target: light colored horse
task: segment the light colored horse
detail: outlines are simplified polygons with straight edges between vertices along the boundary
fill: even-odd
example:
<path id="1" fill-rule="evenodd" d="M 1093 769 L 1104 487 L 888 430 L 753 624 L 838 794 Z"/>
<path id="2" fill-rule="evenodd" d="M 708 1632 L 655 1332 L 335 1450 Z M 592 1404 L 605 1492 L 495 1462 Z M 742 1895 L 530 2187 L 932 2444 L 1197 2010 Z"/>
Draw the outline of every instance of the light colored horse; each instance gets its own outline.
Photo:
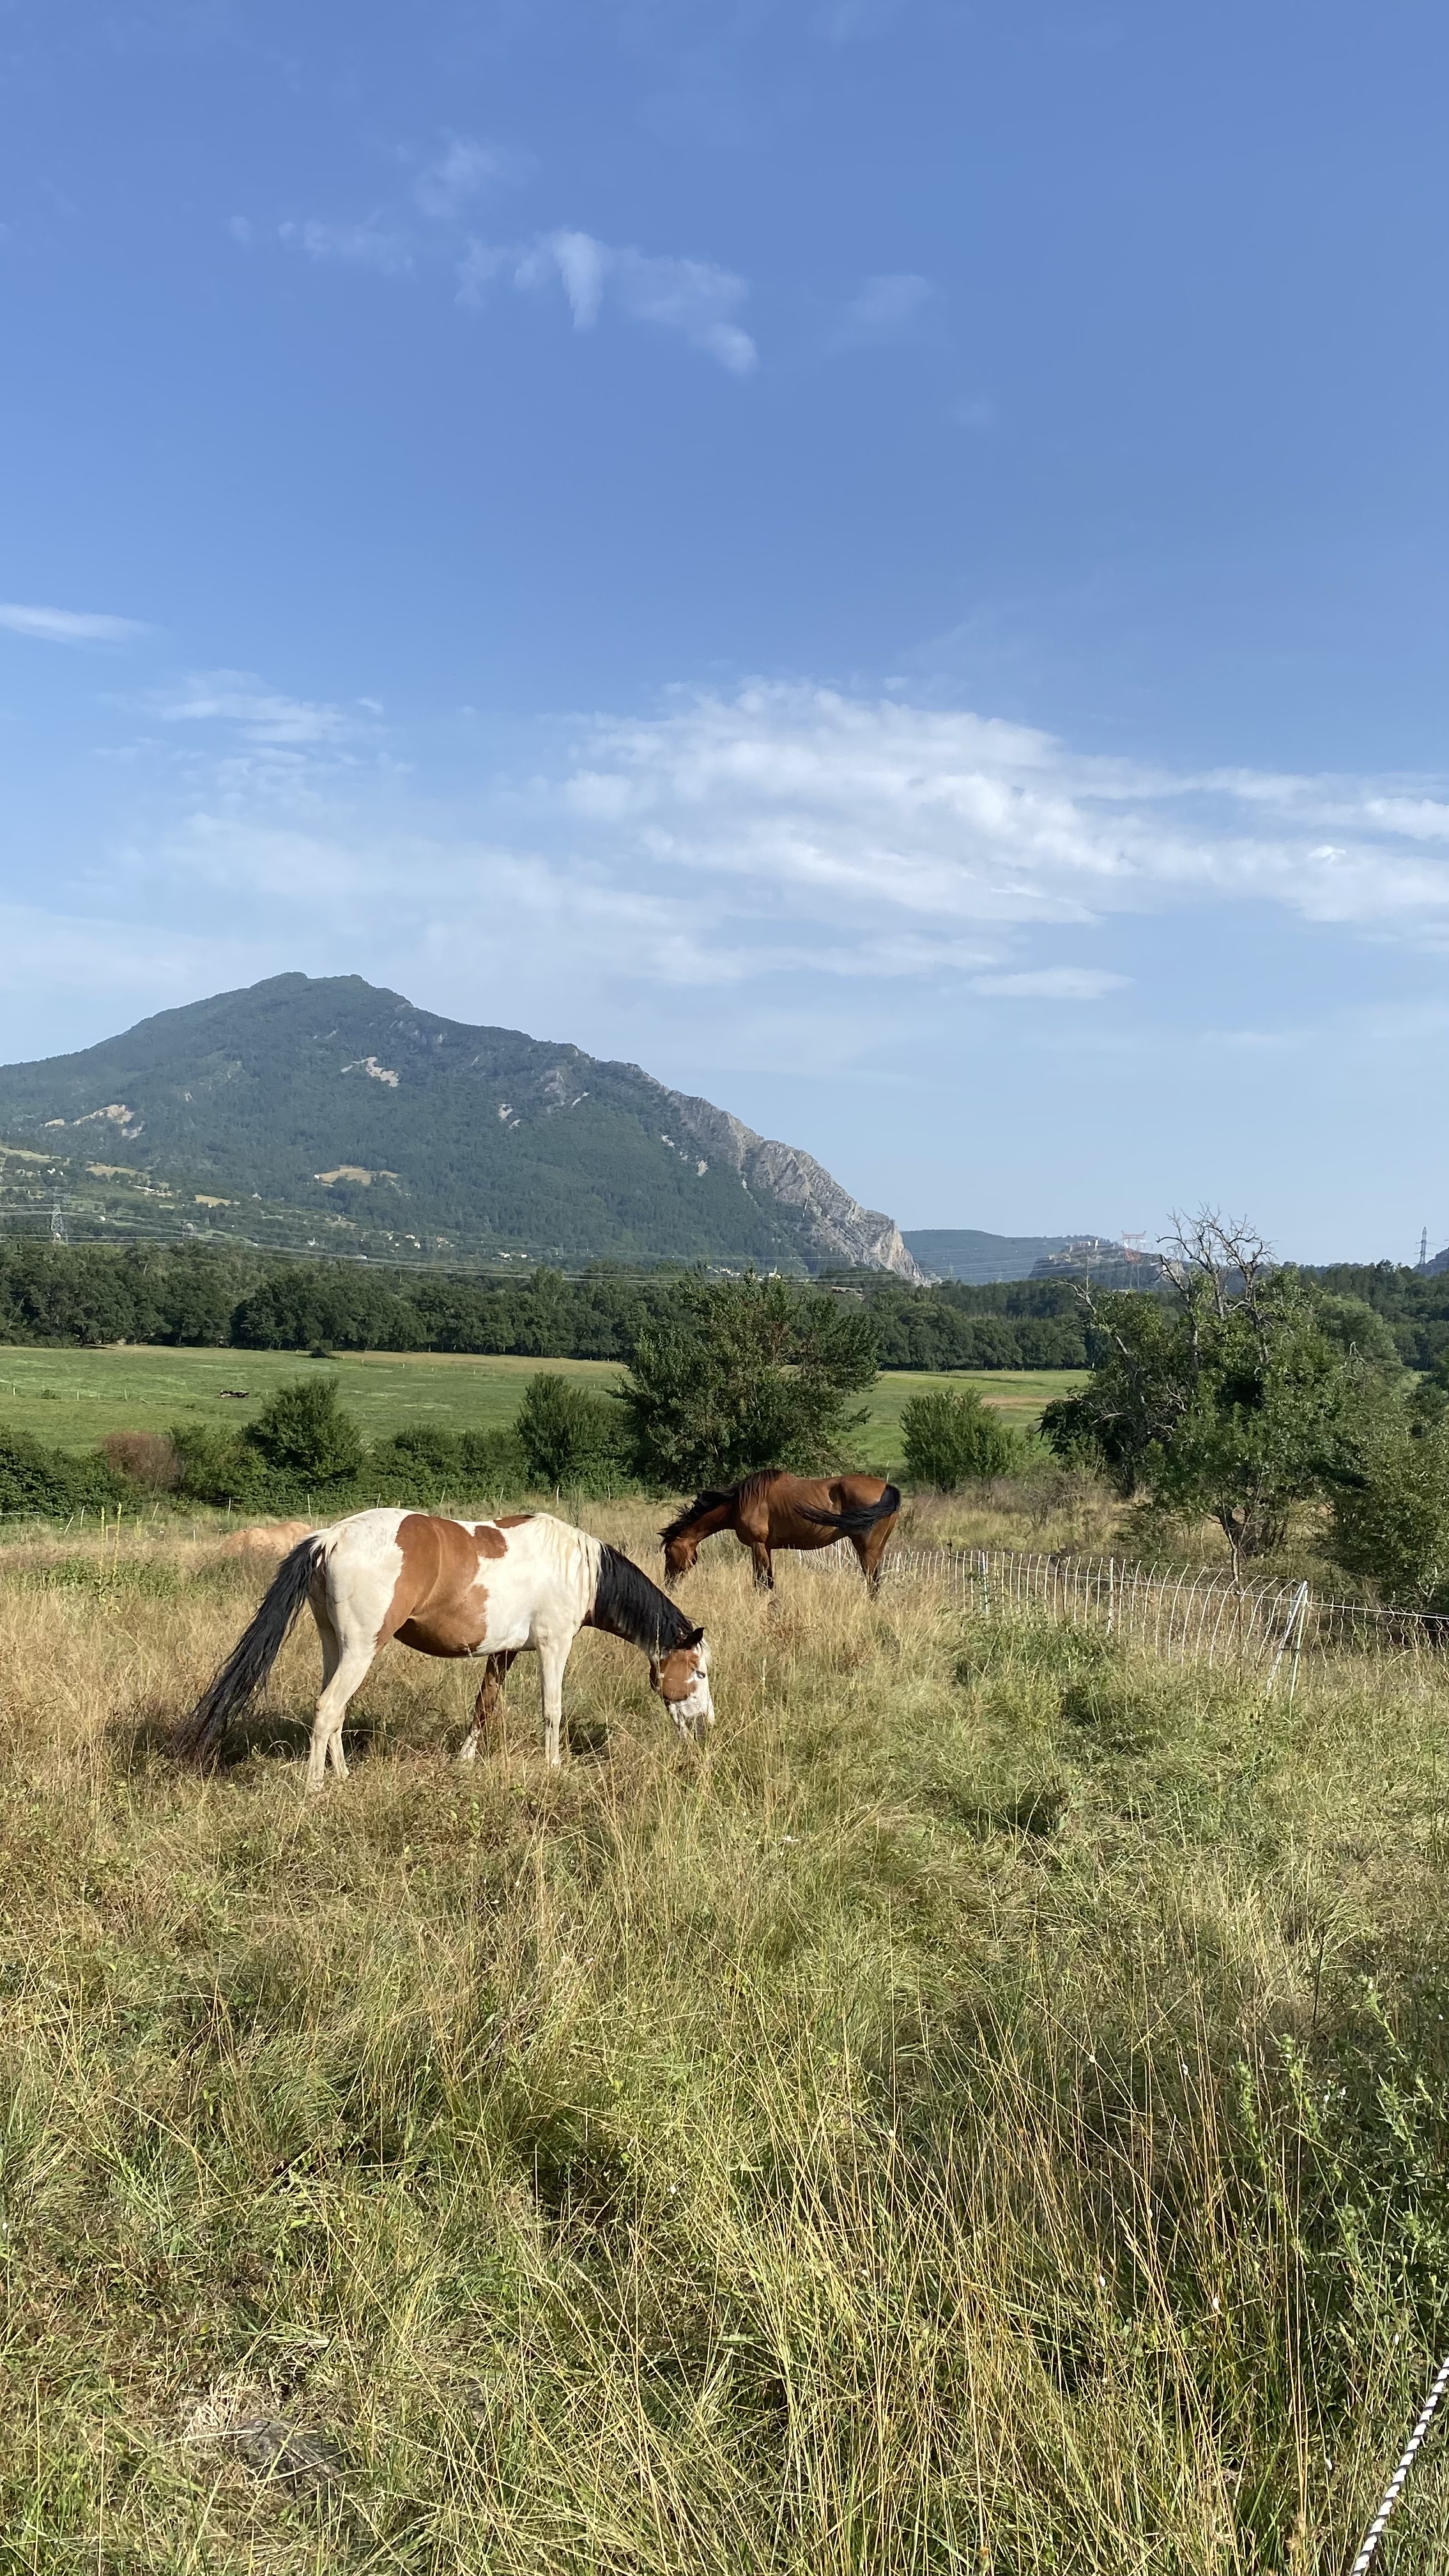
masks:
<path id="1" fill-rule="evenodd" d="M 652 1680 L 680 1733 L 699 1741 L 714 1718 L 705 1635 L 628 1558 L 599 1539 L 548 1514 L 508 1516 L 494 1522 L 469 1522 L 395 1509 L 374 1509 L 310 1534 L 287 1555 L 255 1616 L 176 1736 L 176 1752 L 206 1766 L 215 1760 L 228 1727 L 251 1706 L 303 1606 L 310 1604 L 322 1644 L 324 1671 L 313 1727 L 306 1786 L 321 1789 L 328 1763 L 345 1779 L 342 1734 L 347 1708 L 381 1648 L 393 1637 L 430 1656 L 486 1658 L 486 1670 L 460 1760 L 474 1760 L 480 1735 L 496 1710 L 507 1670 L 519 1651 L 536 1651 L 541 1663 L 547 1761 L 560 1763 L 563 1675 L 576 1635 L 588 1625 L 624 1639 L 649 1654 Z"/>

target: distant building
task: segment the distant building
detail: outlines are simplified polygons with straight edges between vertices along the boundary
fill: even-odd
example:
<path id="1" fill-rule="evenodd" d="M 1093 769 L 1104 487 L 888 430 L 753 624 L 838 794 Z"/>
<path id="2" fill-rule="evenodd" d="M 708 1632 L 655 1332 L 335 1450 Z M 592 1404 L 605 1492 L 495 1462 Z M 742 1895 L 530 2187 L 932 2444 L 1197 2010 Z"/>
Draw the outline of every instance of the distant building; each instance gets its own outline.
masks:
<path id="1" fill-rule="evenodd" d="M 1034 1264 L 1031 1275 L 1035 1279 L 1087 1280 L 1103 1289 L 1144 1290 L 1157 1285 L 1163 1267 L 1158 1255 L 1137 1250 L 1112 1239 L 1093 1236 L 1074 1239 L 1061 1249 L 1045 1255 Z"/>

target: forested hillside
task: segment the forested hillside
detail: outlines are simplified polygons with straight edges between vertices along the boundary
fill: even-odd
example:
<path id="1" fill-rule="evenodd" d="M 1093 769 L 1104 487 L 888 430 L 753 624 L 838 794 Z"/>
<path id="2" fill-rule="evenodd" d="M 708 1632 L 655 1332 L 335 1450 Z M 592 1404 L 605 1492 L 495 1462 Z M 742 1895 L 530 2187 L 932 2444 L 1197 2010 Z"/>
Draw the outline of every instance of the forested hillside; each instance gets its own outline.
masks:
<path id="1" fill-rule="evenodd" d="M 594 1059 L 575 1047 L 443 1019 L 357 977 L 286 976 L 158 1015 L 85 1052 L 0 1069 L 0 1207 L 38 1224 L 59 1203 L 73 1236 L 178 1240 L 185 1234 L 437 1265 L 484 1259 L 679 1261 L 803 1271 L 848 1261 L 919 1276 L 890 1216 L 864 1209 L 807 1153 L 763 1138 L 711 1102 L 667 1089 L 635 1065 Z"/>

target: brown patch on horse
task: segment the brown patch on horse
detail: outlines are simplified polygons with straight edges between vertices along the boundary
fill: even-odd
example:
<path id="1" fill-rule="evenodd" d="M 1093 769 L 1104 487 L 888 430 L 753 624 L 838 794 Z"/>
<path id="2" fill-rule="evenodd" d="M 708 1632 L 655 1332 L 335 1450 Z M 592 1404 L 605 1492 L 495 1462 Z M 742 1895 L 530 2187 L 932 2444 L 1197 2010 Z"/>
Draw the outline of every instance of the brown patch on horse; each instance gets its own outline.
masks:
<path id="1" fill-rule="evenodd" d="M 499 1529 L 509 1529 L 524 1525 L 537 1515 L 530 1513 L 498 1516 L 494 1526 Z"/>
<path id="2" fill-rule="evenodd" d="M 698 1677 L 698 1647 L 690 1646 L 672 1650 L 651 1670 L 655 1685 L 666 1701 L 678 1702 L 688 1698 Z"/>
<path id="3" fill-rule="evenodd" d="M 474 1531 L 457 1522 L 421 1514 L 408 1514 L 399 1525 L 396 1541 L 404 1559 L 375 1647 L 395 1636 L 418 1651 L 438 1657 L 460 1657 L 476 1651 L 487 1631 L 487 1592 L 479 1578 L 483 1564 L 506 1555 L 507 1542 L 491 1524 Z"/>

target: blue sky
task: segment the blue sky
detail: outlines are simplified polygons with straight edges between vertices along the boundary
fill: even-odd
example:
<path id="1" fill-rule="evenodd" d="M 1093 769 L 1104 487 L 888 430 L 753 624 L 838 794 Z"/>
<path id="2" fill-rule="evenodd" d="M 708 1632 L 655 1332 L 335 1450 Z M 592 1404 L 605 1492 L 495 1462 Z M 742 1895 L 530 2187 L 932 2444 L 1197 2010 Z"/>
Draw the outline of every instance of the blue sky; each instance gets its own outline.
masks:
<path id="1" fill-rule="evenodd" d="M 0 269 L 7 389 L 0 415 L 0 1054 L 26 1057 L 86 1044 L 152 1010 L 286 968 L 360 972 L 430 1007 L 631 1058 L 806 1148 L 905 1225 L 1145 1229 L 1205 1200 L 1251 1215 L 1287 1253 L 1404 1258 L 1449 1237 L 1444 1150 L 1449 809 L 1445 778 L 1444 152 L 1449 21 L 1419 0 L 1037 5 L 1039 0 L 311 0 L 12 0 L 0 13 Z"/>

